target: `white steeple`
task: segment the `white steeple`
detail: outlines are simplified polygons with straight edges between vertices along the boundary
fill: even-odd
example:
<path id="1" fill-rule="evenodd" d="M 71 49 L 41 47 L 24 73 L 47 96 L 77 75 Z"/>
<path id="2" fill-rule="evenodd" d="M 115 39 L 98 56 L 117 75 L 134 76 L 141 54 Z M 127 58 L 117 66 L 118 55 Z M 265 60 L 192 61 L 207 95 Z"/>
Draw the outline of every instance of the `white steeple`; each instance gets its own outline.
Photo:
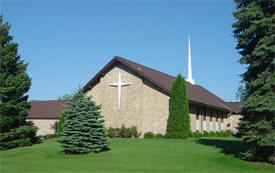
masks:
<path id="1" fill-rule="evenodd" d="M 190 41 L 190 37 L 188 37 L 188 77 L 186 81 L 190 82 L 191 84 L 195 85 L 195 82 L 193 78 L 192 77 L 192 73 L 191 58 L 191 48 Z"/>

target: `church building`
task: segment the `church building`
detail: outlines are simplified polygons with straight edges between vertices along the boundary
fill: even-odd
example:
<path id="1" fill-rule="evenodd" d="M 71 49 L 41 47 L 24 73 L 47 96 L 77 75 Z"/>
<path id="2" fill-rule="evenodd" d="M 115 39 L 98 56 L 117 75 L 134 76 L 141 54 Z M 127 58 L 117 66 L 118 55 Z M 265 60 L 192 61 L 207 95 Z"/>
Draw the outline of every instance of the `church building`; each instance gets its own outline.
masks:
<path id="1" fill-rule="evenodd" d="M 175 77 L 169 75 L 120 57 L 116 56 L 91 79 L 83 88 L 83 92 L 92 97 L 95 102 L 102 105 L 101 111 L 104 118 L 106 128 L 112 127 L 119 128 L 124 125 L 127 127 L 136 126 L 138 130 L 142 135 L 147 132 L 166 134 L 167 121 L 169 116 L 169 106 L 171 87 L 175 79 Z M 201 132 L 215 132 L 229 130 L 235 131 L 240 117 L 240 103 L 236 102 L 226 102 L 200 85 L 196 84 L 192 76 L 191 62 L 190 39 L 189 40 L 188 75 L 186 82 L 186 86 L 189 103 L 189 109 L 191 130 Z M 34 101 L 30 103 L 32 107 L 27 118 L 28 120 L 32 120 L 39 128 L 38 135 L 43 135 L 55 132 L 52 127 L 59 118 L 67 101 Z"/>
<path id="2" fill-rule="evenodd" d="M 101 70 L 83 87 L 83 91 L 88 95 L 98 104 L 102 104 L 102 114 L 104 117 L 106 127 L 120 128 L 124 124 L 126 127 L 137 126 L 139 132 L 143 134 L 150 131 L 151 132 L 165 134 L 169 112 L 170 89 L 175 79 L 175 77 L 169 75 L 152 69 L 120 57 L 115 57 Z M 194 83 L 194 80 L 188 81 L 187 79 L 186 84 L 189 106 L 191 130 L 200 132 L 207 131 L 222 131 L 230 128 L 227 126 L 230 109 L 223 104 L 223 100 L 201 86 Z"/>

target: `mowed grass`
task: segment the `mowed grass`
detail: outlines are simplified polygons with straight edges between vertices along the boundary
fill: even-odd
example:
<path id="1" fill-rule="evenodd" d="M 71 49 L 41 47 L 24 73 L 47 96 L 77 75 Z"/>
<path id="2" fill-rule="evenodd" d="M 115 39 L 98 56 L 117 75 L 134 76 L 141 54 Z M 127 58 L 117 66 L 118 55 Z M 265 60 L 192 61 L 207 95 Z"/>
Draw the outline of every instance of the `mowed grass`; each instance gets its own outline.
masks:
<path id="1" fill-rule="evenodd" d="M 1 156 L 1 173 L 88 173 L 126 173 L 130 172 L 155 173 L 168 173 L 183 172 L 190 173 L 194 172 L 211 173 L 256 173 L 275 172 L 274 166 L 265 166 L 247 162 L 240 160 L 236 155 L 245 148 L 244 144 L 238 139 L 222 138 L 202 138 L 200 139 L 174 140 L 168 139 L 111 139 L 110 151 L 95 154 L 75 155 L 67 155 L 62 152 L 62 149 L 56 141 L 56 139 L 50 139 L 43 141 L 43 143 L 34 145 L 29 147 L 23 147 L 0 152 Z"/>

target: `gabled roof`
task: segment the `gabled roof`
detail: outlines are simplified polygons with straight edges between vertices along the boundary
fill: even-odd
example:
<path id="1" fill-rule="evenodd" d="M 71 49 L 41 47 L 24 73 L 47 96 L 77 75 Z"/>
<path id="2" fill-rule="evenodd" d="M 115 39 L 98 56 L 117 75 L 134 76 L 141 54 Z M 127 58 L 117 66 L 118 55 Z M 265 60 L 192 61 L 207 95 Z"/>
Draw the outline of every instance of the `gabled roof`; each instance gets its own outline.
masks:
<path id="1" fill-rule="evenodd" d="M 111 67 L 117 63 L 120 63 L 132 70 L 162 90 L 167 94 L 170 95 L 170 89 L 175 79 L 175 77 L 144 66 L 134 62 L 125 59 L 120 57 L 116 56 L 102 69 L 83 87 L 83 91 L 86 92 L 97 83 L 100 79 Z M 186 81 L 187 92 L 188 98 L 190 103 L 194 104 L 201 105 L 211 108 L 218 109 L 224 111 L 229 111 L 229 109 L 220 102 L 224 102 L 223 100 L 212 93 L 206 89 L 199 85 L 193 85 L 190 83 Z"/>
<path id="2" fill-rule="evenodd" d="M 25 118 L 30 119 L 59 119 L 62 113 L 65 109 L 64 105 L 65 105 L 69 102 L 65 100 L 49 100 L 47 101 L 32 101 L 30 102 L 31 106 L 31 108 L 28 112 L 28 116 Z"/>

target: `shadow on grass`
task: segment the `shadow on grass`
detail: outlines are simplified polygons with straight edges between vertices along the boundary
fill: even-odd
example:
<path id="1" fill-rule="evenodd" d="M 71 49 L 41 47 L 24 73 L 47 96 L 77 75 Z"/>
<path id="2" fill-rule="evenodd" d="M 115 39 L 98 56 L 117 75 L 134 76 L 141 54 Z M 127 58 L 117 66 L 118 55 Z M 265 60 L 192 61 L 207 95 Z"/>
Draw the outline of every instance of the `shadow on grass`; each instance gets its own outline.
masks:
<path id="1" fill-rule="evenodd" d="M 239 157 L 239 155 L 240 153 L 245 151 L 246 150 L 246 146 L 244 142 L 243 141 L 235 140 L 217 139 L 198 139 L 198 144 L 206 145 L 207 146 L 214 146 L 214 147 L 222 149 L 221 152 L 225 154 L 230 154 L 236 156 L 234 157 Z"/>
<path id="2" fill-rule="evenodd" d="M 85 155 L 92 154 L 96 154 L 109 151 L 112 149 L 108 147 L 103 149 L 99 152 L 95 152 L 81 153 L 66 153 L 63 147 L 60 148 L 63 148 L 59 151 L 57 152 L 65 155 Z"/>

